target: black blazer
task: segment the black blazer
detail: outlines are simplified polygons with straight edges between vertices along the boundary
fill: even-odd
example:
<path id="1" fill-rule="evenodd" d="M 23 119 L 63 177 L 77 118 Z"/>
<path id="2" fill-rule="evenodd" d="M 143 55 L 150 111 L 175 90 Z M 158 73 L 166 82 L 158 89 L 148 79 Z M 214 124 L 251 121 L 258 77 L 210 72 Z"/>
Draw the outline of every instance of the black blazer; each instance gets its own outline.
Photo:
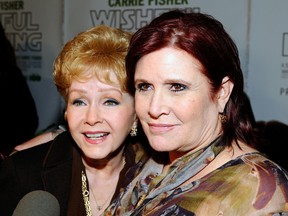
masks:
<path id="1" fill-rule="evenodd" d="M 2 162 L 0 166 L 0 216 L 7 216 L 12 215 L 13 212 L 21 198 L 28 193 L 35 190 L 44 190 L 54 195 L 58 200 L 61 207 L 61 216 L 66 214 L 70 191 L 71 184 L 72 162 L 72 155 L 73 149 L 77 147 L 68 131 L 67 131 L 59 135 L 54 140 L 32 148 L 18 152 L 9 157 Z"/>

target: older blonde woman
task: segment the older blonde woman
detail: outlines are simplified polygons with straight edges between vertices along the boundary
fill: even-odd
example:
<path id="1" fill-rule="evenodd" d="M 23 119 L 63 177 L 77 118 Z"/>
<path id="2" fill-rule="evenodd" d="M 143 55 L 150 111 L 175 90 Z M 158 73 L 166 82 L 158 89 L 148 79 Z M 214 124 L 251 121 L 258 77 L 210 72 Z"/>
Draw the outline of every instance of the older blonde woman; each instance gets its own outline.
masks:
<path id="1" fill-rule="evenodd" d="M 68 130 L 62 133 L 53 140 L 48 142 L 13 154 L 2 163 L 0 169 L 0 215 L 11 215 L 20 199 L 26 194 L 35 190 L 44 190 L 55 196 L 60 205 L 61 215 L 77 216 L 82 215 L 100 215 L 122 188 L 127 185 L 146 159 L 143 149 L 137 142 L 137 120 L 134 105 L 134 96 L 129 93 L 126 87 L 125 58 L 131 34 L 121 30 L 105 26 L 97 26 L 79 34 L 65 45 L 56 59 L 54 66 L 54 78 L 56 86 L 66 102 L 66 115 Z"/>

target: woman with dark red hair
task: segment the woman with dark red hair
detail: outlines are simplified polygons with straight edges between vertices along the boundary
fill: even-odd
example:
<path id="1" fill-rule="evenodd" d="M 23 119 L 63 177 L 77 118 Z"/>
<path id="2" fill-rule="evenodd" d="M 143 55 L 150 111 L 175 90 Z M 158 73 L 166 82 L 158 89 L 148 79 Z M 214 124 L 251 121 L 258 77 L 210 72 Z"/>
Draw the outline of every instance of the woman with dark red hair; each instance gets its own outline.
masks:
<path id="1" fill-rule="evenodd" d="M 146 26 L 138 30 L 132 37 L 126 60 L 126 67 L 130 92 L 135 94 L 135 109 L 145 133 L 152 148 L 159 152 L 168 152 L 169 160 L 165 163 L 158 163 L 152 159 L 147 164 L 142 172 L 142 177 L 122 194 L 120 199 L 107 211 L 119 215 L 199 215 L 203 216 L 212 215 L 280 215 L 284 212 L 288 213 L 288 175 L 286 171 L 274 162 L 261 154 L 257 149 L 261 147 L 262 141 L 254 132 L 251 118 L 247 112 L 243 87 L 243 75 L 241 70 L 237 47 L 220 22 L 208 15 L 200 13 L 192 13 L 175 10 L 161 15 Z"/>

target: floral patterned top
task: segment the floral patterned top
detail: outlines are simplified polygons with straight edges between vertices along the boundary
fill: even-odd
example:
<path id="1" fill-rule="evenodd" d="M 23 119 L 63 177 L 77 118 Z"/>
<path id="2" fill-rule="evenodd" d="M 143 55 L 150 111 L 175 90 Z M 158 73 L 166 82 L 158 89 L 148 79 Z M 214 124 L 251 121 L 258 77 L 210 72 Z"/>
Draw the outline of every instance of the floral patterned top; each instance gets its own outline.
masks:
<path id="1" fill-rule="evenodd" d="M 259 153 L 255 152 L 242 155 L 228 162 L 207 175 L 197 180 L 187 184 L 182 184 L 187 180 L 192 177 L 200 170 L 209 164 L 224 148 L 221 144 L 220 138 L 218 138 L 207 147 L 194 153 L 184 155 L 176 161 L 165 176 L 159 175 L 163 169 L 163 165 L 157 163 L 151 158 L 146 164 L 139 175 L 120 195 L 105 212 L 105 215 L 147 215 L 151 216 L 182 215 L 209 216 L 214 215 L 235 216 L 275 215 L 273 216 L 288 215 L 288 173 L 279 166 Z"/>

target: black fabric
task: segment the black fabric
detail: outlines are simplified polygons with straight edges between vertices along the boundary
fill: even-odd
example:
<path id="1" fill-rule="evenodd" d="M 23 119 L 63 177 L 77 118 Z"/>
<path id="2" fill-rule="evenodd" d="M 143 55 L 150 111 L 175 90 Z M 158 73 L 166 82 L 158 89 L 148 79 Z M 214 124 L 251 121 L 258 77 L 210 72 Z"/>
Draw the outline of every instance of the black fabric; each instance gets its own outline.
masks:
<path id="1" fill-rule="evenodd" d="M 80 215 L 85 212 L 81 188 L 81 172 L 84 168 L 81 158 L 80 151 L 78 147 L 72 138 L 69 131 L 65 131 L 56 137 L 53 141 L 21 151 L 17 152 L 6 159 L 0 164 L 0 216 L 11 216 L 21 198 L 28 193 L 35 190 L 43 190 L 49 192 L 57 198 L 61 208 L 61 216 L 67 215 L 67 211 Z M 121 172 L 114 196 L 114 199 L 118 195 L 121 189 L 126 187 L 129 182 L 133 179 L 139 168 L 139 164 L 142 165 L 148 160 L 149 154 L 142 148 L 140 144 L 132 144 L 127 140 L 125 151 L 125 157 L 126 163 L 124 168 Z M 81 206 L 74 206 L 76 204 Z"/>
<path id="2" fill-rule="evenodd" d="M 0 168 L 0 215 L 7 216 L 12 215 L 13 211 L 22 197 L 29 192 L 36 190 L 44 190 L 50 193 L 56 197 L 61 207 L 61 215 L 66 215 L 67 207 L 69 198 L 71 183 L 72 159 L 72 154 L 74 146 L 75 145 L 68 131 L 56 136 L 55 140 L 29 149 L 18 152 L 10 156 L 1 163 Z"/>
<path id="3" fill-rule="evenodd" d="M 16 58 L 13 47 L 7 38 L 4 30 L 0 22 L 0 80 L 1 104 L 0 108 L 1 118 L 0 148 L 0 152 L 6 156 L 12 151 L 15 146 L 33 138 L 38 126 L 38 116 L 35 102 L 30 91 L 26 80 L 16 62 Z"/>

